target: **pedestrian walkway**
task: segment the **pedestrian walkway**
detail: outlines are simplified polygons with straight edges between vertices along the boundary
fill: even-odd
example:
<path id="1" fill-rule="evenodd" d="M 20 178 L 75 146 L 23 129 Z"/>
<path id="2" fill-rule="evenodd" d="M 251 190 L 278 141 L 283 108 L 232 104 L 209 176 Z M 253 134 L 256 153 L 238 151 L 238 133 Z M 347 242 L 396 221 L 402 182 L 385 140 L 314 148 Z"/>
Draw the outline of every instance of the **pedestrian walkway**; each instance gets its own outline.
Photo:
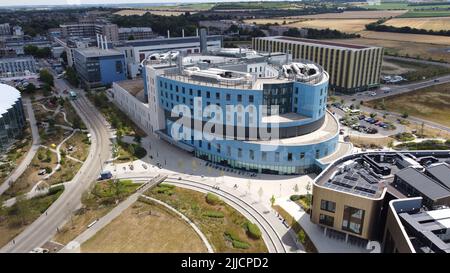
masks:
<path id="1" fill-rule="evenodd" d="M 289 199 L 289 197 L 285 197 L 283 198 L 277 198 L 276 203 L 295 219 L 301 226 L 310 239 L 313 243 L 319 253 L 368 253 L 369 251 L 365 249 L 357 247 L 348 243 L 328 237 L 324 234 L 323 229 L 319 226 L 311 222 L 308 214 L 298 205 L 294 202 Z"/>

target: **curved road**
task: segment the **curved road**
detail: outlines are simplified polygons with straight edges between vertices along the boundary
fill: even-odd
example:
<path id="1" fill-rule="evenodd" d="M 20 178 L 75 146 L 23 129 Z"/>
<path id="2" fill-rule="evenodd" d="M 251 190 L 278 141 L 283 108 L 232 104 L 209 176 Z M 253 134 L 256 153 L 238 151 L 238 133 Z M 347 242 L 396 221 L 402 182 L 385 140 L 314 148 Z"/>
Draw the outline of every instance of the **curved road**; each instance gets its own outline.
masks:
<path id="1" fill-rule="evenodd" d="M 107 160 L 111 157 L 110 133 L 106 121 L 96 109 L 88 100 L 81 91 L 76 91 L 79 97 L 71 103 L 84 122 L 90 133 L 92 142 L 88 158 L 70 183 L 66 184 L 66 188 L 59 198 L 53 203 L 51 207 L 12 241 L 3 247 L 0 252 L 28 252 L 36 247 L 39 247 L 52 238 L 58 228 L 62 226 L 69 218 L 74 210 L 80 207 L 82 194 L 87 190 L 92 182 L 96 180 L 102 167 L 103 162 Z M 62 80 L 55 80 L 56 85 L 59 90 L 71 88 Z"/>

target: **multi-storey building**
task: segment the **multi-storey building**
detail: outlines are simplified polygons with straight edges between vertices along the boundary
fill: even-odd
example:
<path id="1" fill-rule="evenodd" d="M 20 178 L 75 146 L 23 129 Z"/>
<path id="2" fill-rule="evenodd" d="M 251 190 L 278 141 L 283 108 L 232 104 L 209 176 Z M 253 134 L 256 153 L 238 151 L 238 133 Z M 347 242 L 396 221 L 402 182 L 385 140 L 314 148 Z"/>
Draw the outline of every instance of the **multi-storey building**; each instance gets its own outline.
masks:
<path id="1" fill-rule="evenodd" d="M 272 37 L 257 37 L 252 40 L 253 49 L 264 52 L 289 52 L 295 58 L 300 58 L 309 60 L 320 64 L 330 75 L 330 88 L 338 92 L 351 93 L 362 91 L 379 86 L 383 54 L 383 48 L 379 47 L 356 45 L 345 43 L 340 43 L 329 41 L 318 40 L 280 36 L 274 36 Z"/>
<path id="2" fill-rule="evenodd" d="M 105 36 L 108 41 L 119 41 L 118 25 L 104 22 L 92 21 L 81 21 L 76 23 L 69 23 L 60 25 L 62 37 L 67 39 L 72 37 L 89 38 L 96 38 L 97 34 Z"/>
<path id="3" fill-rule="evenodd" d="M 127 71 L 124 54 L 118 51 L 111 49 L 103 49 L 93 47 L 89 48 L 80 48 L 74 50 L 74 64 L 81 81 L 82 86 L 88 88 L 93 88 L 106 86 L 111 84 L 116 81 L 121 81 L 126 79 Z"/>
<path id="4" fill-rule="evenodd" d="M 158 53 L 166 52 L 171 50 L 176 51 L 183 52 L 187 54 L 196 53 L 200 52 L 200 36 L 190 36 L 188 37 L 182 37 L 162 38 L 138 40 L 132 40 L 124 41 L 115 44 L 115 48 L 125 54 L 127 60 L 129 76 L 133 78 L 140 73 L 140 68 L 141 62 L 153 54 Z M 216 50 L 222 48 L 222 36 L 217 35 L 207 37 L 207 50 Z"/>
<path id="5" fill-rule="evenodd" d="M 21 76 L 27 73 L 36 73 L 36 63 L 34 58 L 30 56 L 31 57 L 22 57 L 0 58 L 0 77 L 8 77 Z"/>
<path id="6" fill-rule="evenodd" d="M 11 28 L 9 24 L 10 23 L 3 23 L 5 24 L 0 24 L 0 36 L 6 36 L 11 35 Z"/>
<path id="7" fill-rule="evenodd" d="M 8 85 L 4 84 L 0 84 L 0 149 L 3 149 L 7 147 L 7 145 L 14 141 L 17 137 L 21 135 L 25 126 L 25 117 L 20 92 L 16 89 Z"/>
<path id="8" fill-rule="evenodd" d="M 130 28 L 120 28 L 118 29 L 119 39 L 120 41 L 133 40 L 138 40 L 149 39 L 153 38 L 157 36 L 152 30 L 152 28 L 148 27 L 132 27 Z"/>
<path id="9" fill-rule="evenodd" d="M 290 61 L 285 54 L 274 54 L 270 57 L 253 51 L 245 51 L 237 49 L 224 49 L 208 54 L 196 54 L 183 57 L 173 52 L 163 58 L 154 60 L 150 58 L 144 63 L 144 102 L 140 103 L 117 83 L 113 85 L 113 94 L 115 102 L 144 130 L 157 135 L 161 138 L 205 160 L 237 169 L 274 174 L 297 174 L 317 171 L 326 166 L 327 160 L 342 149 L 338 144 L 339 126 L 335 117 L 325 110 L 328 90 L 328 73 L 316 64 L 300 60 Z M 180 120 L 171 116 L 172 110 L 179 111 L 183 108 L 182 122 L 186 122 L 182 130 L 178 127 Z M 267 131 L 271 135 L 267 139 Z"/>
<path id="10" fill-rule="evenodd" d="M 338 159 L 327 167 L 314 181 L 311 214 L 311 221 L 322 227 L 325 233 L 332 233 L 334 237 L 340 237 L 346 240 L 351 239 L 373 240 L 383 242 L 386 238 L 386 226 L 392 224 L 393 219 L 387 220 L 386 216 L 392 212 L 392 200 L 401 200 L 413 197 L 420 197 L 420 204 L 415 206 L 415 211 L 436 209 L 437 207 L 450 205 L 450 151 L 415 151 L 413 152 L 375 152 L 349 155 Z M 401 206 L 397 206 L 397 212 L 401 212 Z M 391 226 L 391 230 L 396 228 Z"/>

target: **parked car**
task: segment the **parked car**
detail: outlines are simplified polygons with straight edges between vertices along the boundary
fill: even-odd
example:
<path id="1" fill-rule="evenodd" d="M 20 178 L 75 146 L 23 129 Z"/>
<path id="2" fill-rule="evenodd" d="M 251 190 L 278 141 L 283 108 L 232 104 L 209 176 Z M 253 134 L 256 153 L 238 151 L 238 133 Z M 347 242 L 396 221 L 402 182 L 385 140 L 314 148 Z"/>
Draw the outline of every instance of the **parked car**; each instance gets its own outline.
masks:
<path id="1" fill-rule="evenodd" d="M 358 118 L 359 120 L 363 120 L 367 117 L 364 115 L 359 115 Z"/>

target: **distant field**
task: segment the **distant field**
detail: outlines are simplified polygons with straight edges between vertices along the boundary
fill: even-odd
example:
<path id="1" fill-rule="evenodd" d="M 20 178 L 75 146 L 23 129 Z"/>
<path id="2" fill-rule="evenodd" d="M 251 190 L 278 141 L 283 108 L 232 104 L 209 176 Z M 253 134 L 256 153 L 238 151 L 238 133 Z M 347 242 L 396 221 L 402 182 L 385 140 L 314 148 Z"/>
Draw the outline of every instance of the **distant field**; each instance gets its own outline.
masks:
<path id="1" fill-rule="evenodd" d="M 375 39 L 380 39 L 396 41 L 417 42 L 431 44 L 450 45 L 450 37 L 446 36 L 430 35 L 415 34 L 399 33 L 386 32 L 368 31 L 364 31 L 360 33 L 362 37 L 366 38 Z"/>
<path id="2" fill-rule="evenodd" d="M 450 63 L 450 46 L 443 44 L 430 44 L 423 42 L 404 41 L 400 41 L 384 39 L 383 34 L 389 34 L 384 32 L 376 32 L 379 34 L 378 38 L 367 38 L 345 39 L 339 39 L 334 41 L 341 42 L 346 42 L 356 44 L 371 46 L 380 46 L 385 48 L 385 52 L 392 54 L 397 54 L 400 56 L 404 56 L 407 54 L 411 57 L 415 57 L 418 55 L 423 59 L 428 59 L 430 58 L 437 61 L 443 60 Z M 410 35 L 408 34 L 395 34 L 396 36 L 403 35 Z M 417 41 L 428 41 L 422 38 Z M 420 35 L 423 36 L 433 36 L 431 35 Z"/>
<path id="3" fill-rule="evenodd" d="M 347 11 L 340 13 L 329 13 L 308 15 L 288 17 L 285 18 L 292 19 L 297 19 L 301 18 L 310 19 L 372 19 L 390 17 L 395 17 L 403 14 L 407 12 L 407 10 L 389 10 L 383 11 L 371 10 L 369 11 Z"/>
<path id="4" fill-rule="evenodd" d="M 365 29 L 365 25 L 371 23 L 375 21 L 375 19 L 319 19 L 315 20 L 310 20 L 294 23 L 288 26 L 312 28 L 323 29 L 329 28 L 337 30 L 348 33 L 355 33 L 361 31 Z"/>
<path id="5" fill-rule="evenodd" d="M 414 116 L 442 124 L 446 126 L 450 126 L 450 83 L 446 83 L 414 91 L 399 95 L 389 97 L 384 100 L 384 104 L 387 110 L 402 113 L 406 111 L 410 116 Z M 372 100 L 366 103 L 372 107 L 375 105 L 382 102 L 383 99 Z"/>
<path id="6" fill-rule="evenodd" d="M 441 30 L 450 30 L 450 17 L 431 17 L 427 18 L 395 18 L 391 19 L 383 24 L 396 27 L 405 27 L 407 26 L 412 28 L 432 30 L 438 31 Z"/>
<path id="7" fill-rule="evenodd" d="M 122 10 L 115 13 L 114 14 L 122 16 L 138 15 L 141 16 L 148 12 L 149 12 L 152 14 L 163 16 L 177 16 L 185 13 L 185 11 L 171 11 L 153 10 L 141 9 L 137 9 L 135 10 Z M 194 12 L 190 11 L 191 14 L 193 14 L 197 12 Z"/>

